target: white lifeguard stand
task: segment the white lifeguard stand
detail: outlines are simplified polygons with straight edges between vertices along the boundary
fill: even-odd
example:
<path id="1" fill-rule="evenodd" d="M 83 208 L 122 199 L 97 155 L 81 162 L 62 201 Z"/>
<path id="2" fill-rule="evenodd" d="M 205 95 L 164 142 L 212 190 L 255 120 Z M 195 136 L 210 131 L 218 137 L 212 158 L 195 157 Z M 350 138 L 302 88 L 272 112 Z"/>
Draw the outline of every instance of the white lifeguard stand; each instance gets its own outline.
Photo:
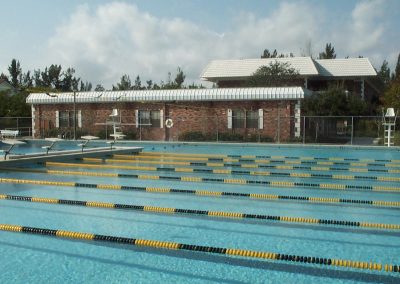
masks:
<path id="1" fill-rule="evenodd" d="M 114 144 L 116 140 L 123 139 L 126 135 L 123 134 L 121 130 L 121 117 L 118 111 L 118 109 L 113 109 L 111 114 L 108 116 L 112 119 L 113 133 L 109 135 L 114 138 Z"/>
<path id="2" fill-rule="evenodd" d="M 383 120 L 382 124 L 384 127 L 384 145 L 386 145 L 389 147 L 394 146 L 394 142 L 395 126 L 397 117 L 397 113 L 394 110 L 394 108 L 388 108 L 386 112 L 387 113 L 383 115 Z"/>

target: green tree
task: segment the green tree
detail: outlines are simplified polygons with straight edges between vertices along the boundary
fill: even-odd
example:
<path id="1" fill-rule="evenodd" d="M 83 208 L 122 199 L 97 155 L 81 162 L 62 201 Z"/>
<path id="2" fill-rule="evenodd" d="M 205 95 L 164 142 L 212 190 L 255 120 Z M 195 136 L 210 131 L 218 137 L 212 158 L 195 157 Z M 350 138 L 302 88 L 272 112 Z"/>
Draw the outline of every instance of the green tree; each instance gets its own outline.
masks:
<path id="1" fill-rule="evenodd" d="M 138 75 L 135 80 L 133 88 L 133 90 L 140 90 L 142 89 L 140 76 Z"/>
<path id="2" fill-rule="evenodd" d="M 48 68 L 46 67 L 44 71 L 45 72 L 41 72 L 41 78 L 42 86 L 45 87 L 49 87 L 50 89 L 51 85 L 51 81 L 48 73 Z"/>
<path id="3" fill-rule="evenodd" d="M 80 78 L 78 78 L 74 76 L 75 72 L 75 69 L 73 68 L 68 68 L 67 70 L 63 72 L 63 78 L 61 82 L 61 90 L 64 91 L 77 91 L 79 86 Z"/>
<path id="4" fill-rule="evenodd" d="M 146 82 L 147 86 L 146 89 L 151 90 L 153 87 L 153 81 L 151 80 L 147 80 Z"/>
<path id="5" fill-rule="evenodd" d="M 61 89 L 61 75 L 62 69 L 61 65 L 56 65 L 52 64 L 48 69 L 47 73 L 47 77 L 49 85 L 55 89 Z"/>
<path id="6" fill-rule="evenodd" d="M 276 49 L 274 49 L 274 50 L 271 54 L 270 51 L 267 49 L 266 48 L 263 52 L 263 55 L 262 53 L 261 58 L 276 58 L 278 57 L 278 53 Z"/>
<path id="7" fill-rule="evenodd" d="M 8 77 L 3 73 L 0 74 L 0 79 L 4 80 L 8 82 L 9 82 Z"/>
<path id="8" fill-rule="evenodd" d="M 385 107 L 392 107 L 398 110 L 400 110 L 400 76 L 399 76 L 393 80 L 389 85 L 383 96 L 382 100 Z"/>
<path id="9" fill-rule="evenodd" d="M 113 84 L 112 89 L 115 90 L 131 90 L 132 88 L 132 84 L 129 75 L 125 74 L 121 77 L 119 84 L 118 82 L 116 87 Z"/>
<path id="10" fill-rule="evenodd" d="M 105 91 L 105 89 L 101 84 L 97 84 L 94 90 L 95 91 Z"/>
<path id="11" fill-rule="evenodd" d="M 8 116 L 17 117 L 30 117 L 31 115 L 31 111 L 30 107 L 27 103 L 26 105 L 26 100 L 28 93 L 23 91 L 20 91 L 15 94 L 14 95 L 9 97 L 9 102 L 8 104 L 9 112 Z"/>
<path id="12" fill-rule="evenodd" d="M 81 81 L 80 84 L 80 91 L 83 91 L 88 92 L 92 90 L 92 85 L 91 83 L 87 81 L 84 84 L 83 81 Z"/>
<path id="13" fill-rule="evenodd" d="M 8 67 L 9 75 L 10 73 L 11 82 L 10 82 L 13 87 L 16 88 L 17 88 L 19 84 L 19 80 L 18 79 L 20 75 L 22 72 L 19 61 L 15 60 L 17 59 L 12 59 L 10 66 Z"/>
<path id="14" fill-rule="evenodd" d="M 44 84 L 41 78 L 41 72 L 39 68 L 38 70 L 34 70 L 33 77 L 34 85 L 37 87 L 44 87 Z"/>
<path id="15" fill-rule="evenodd" d="M 247 85 L 251 87 L 255 87 L 284 86 L 296 84 L 296 79 L 298 79 L 299 73 L 296 69 L 292 68 L 288 62 L 280 62 L 276 61 L 271 63 L 267 66 L 262 66 L 249 77 L 247 81 Z"/>
<path id="16" fill-rule="evenodd" d="M 400 78 L 400 53 L 399 53 L 395 69 L 395 72 L 393 78 L 394 76 L 393 80 L 394 79 Z"/>
<path id="17" fill-rule="evenodd" d="M 336 57 L 335 51 L 333 45 L 332 47 L 331 43 L 327 43 L 325 47 L 325 51 L 319 53 L 319 59 L 335 59 Z"/>
<path id="18" fill-rule="evenodd" d="M 367 106 L 365 102 L 360 98 L 352 94 L 347 93 L 344 89 L 339 87 L 333 86 L 328 89 L 327 91 L 319 93 L 313 93 L 312 95 L 305 97 L 302 103 L 302 114 L 310 116 L 326 116 L 328 115 L 333 116 L 356 115 L 360 115 L 365 114 L 367 110 Z"/>
<path id="19" fill-rule="evenodd" d="M 285 54 L 282 53 L 278 55 L 278 53 L 276 49 L 271 53 L 270 52 L 268 49 L 266 49 L 263 51 L 263 55 L 262 53 L 261 58 L 279 58 L 290 57 L 294 57 L 293 53 Z"/>
<path id="20" fill-rule="evenodd" d="M 31 77 L 30 71 L 27 71 L 27 72 L 21 75 L 20 83 L 21 85 L 24 89 L 29 88 L 31 88 L 33 85 L 33 77 Z"/>
<path id="21" fill-rule="evenodd" d="M 176 86 L 178 89 L 182 88 L 182 85 L 186 77 L 186 76 L 183 72 L 179 66 L 177 69 L 177 73 L 174 81 Z"/>
<path id="22" fill-rule="evenodd" d="M 391 79 L 391 73 L 390 69 L 386 60 L 384 60 L 380 69 L 377 73 L 380 80 L 384 87 L 384 88 L 387 87 Z"/>

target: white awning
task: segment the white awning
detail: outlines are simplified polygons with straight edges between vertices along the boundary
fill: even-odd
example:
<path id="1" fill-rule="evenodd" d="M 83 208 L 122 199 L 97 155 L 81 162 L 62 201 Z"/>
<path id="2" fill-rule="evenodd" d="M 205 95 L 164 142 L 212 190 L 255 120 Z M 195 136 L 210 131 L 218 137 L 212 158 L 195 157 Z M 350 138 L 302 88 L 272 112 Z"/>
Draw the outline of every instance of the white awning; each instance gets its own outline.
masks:
<path id="1" fill-rule="evenodd" d="M 202 89 L 185 89 L 167 90 L 111 91 L 87 92 L 65 93 L 32 93 L 27 97 L 26 102 L 30 104 L 63 104 L 78 103 L 93 103 L 138 102 L 161 102 L 184 101 L 239 101 L 262 100 L 295 100 L 304 98 L 305 93 L 308 91 L 301 87 L 271 87 L 269 88 L 224 88 Z"/>

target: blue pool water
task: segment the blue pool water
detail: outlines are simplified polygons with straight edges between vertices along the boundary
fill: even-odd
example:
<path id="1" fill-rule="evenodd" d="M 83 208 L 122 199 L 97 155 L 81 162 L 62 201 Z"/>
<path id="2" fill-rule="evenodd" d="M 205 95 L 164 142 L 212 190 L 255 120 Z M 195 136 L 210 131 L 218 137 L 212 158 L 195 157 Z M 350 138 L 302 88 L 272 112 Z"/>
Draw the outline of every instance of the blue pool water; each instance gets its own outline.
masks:
<path id="1" fill-rule="evenodd" d="M 78 282 L 99 283 L 316 283 L 400 282 L 399 273 L 393 273 L 280 261 L 263 260 L 193 252 L 155 249 L 97 242 L 62 239 L 44 236 L 0 231 L 1 283 L 34 283 L 51 282 L 74 283 Z M 400 264 L 400 230 L 386 230 L 328 225 L 290 223 L 259 220 L 213 218 L 204 216 L 154 213 L 5 200 L 0 200 L 0 223 L 63 230 L 218 247 L 237 248 L 294 255 L 302 255 L 380 263 Z M 400 224 L 400 208 L 374 207 L 369 205 L 340 203 L 313 203 L 296 200 L 262 200 L 228 197 L 218 197 L 136 191 L 104 190 L 90 188 L 7 183 L 0 183 L 0 194 L 118 203 L 190 209 L 326 219 L 392 224 Z M 149 171 L 112 168 L 119 165 L 204 169 L 208 166 L 168 165 L 149 163 L 145 161 L 173 162 L 173 157 L 163 156 L 156 159 L 129 163 L 105 163 L 106 168 L 89 168 L 84 165 L 98 163 L 78 160 L 60 161 L 79 164 L 75 167 L 67 167 L 28 163 L 18 167 L 28 171 L 0 170 L 0 178 L 59 181 L 69 181 L 80 183 L 105 184 L 246 193 L 255 193 L 364 200 L 400 201 L 400 191 L 394 192 L 362 190 L 341 190 L 315 189 L 307 187 L 281 187 L 261 185 L 230 184 L 214 182 L 192 182 L 112 177 L 101 177 L 44 173 L 48 170 L 170 176 L 185 176 L 207 178 L 227 178 L 278 181 L 400 187 L 400 183 L 396 181 L 355 180 L 341 180 L 321 178 L 305 178 L 281 176 L 264 176 L 186 172 Z M 142 146 L 145 153 L 154 152 L 178 153 L 275 156 L 391 160 L 400 160 L 400 152 L 397 148 L 389 149 L 252 145 L 218 145 L 166 143 L 123 143 L 124 146 Z M 254 168 L 244 170 L 254 171 L 314 173 L 400 178 L 400 173 L 370 172 L 340 172 Z M 400 170 L 400 163 L 381 162 L 388 165 L 367 168 Z M 232 167 L 214 169 L 238 169 Z"/>

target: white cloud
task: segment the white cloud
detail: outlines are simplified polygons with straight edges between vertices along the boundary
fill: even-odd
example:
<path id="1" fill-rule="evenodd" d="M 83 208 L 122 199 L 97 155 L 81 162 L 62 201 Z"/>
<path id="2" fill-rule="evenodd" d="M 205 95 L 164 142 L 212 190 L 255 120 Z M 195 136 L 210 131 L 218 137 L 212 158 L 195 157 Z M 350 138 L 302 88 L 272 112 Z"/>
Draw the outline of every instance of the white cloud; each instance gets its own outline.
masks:
<path id="1" fill-rule="evenodd" d="M 308 40 L 312 40 L 315 55 L 322 50 L 327 42 L 332 42 L 339 56 L 371 55 L 378 66 L 383 61 L 385 54 L 393 53 L 393 47 L 382 45 L 386 25 L 383 20 L 385 3 L 383 0 L 358 2 L 350 15 L 349 11 L 343 14 L 346 21 L 333 21 L 332 16 L 320 5 L 311 6 L 310 2 L 281 2 L 278 8 L 271 12 L 265 10 L 265 17 L 257 17 L 253 14 L 240 12 L 235 19 L 230 19 L 230 29 L 221 34 L 180 18 L 160 18 L 139 10 L 136 5 L 118 2 L 101 5 L 94 10 L 87 5 L 79 6 L 64 24 L 56 28 L 55 34 L 48 42 L 47 60 L 49 64 L 54 63 L 75 67 L 80 77 L 93 83 L 101 83 L 108 88 L 117 83 L 123 74 L 128 74 L 133 82 L 136 75 L 140 75 L 143 83 L 150 78 L 156 83 L 167 79 L 167 73 L 171 71 L 174 77 L 177 66 L 181 67 L 187 76 L 186 83 L 199 82 L 200 73 L 210 60 L 221 58 L 258 58 L 265 48 L 272 50 L 276 48 L 280 52 L 287 53 L 292 52 L 299 56 Z"/>
<path id="2" fill-rule="evenodd" d="M 369 50 L 375 48 L 383 36 L 384 32 L 383 15 L 384 17 L 384 2 L 381 0 L 377 0 L 375 1 L 369 1 L 361 2 L 357 4 L 352 12 L 352 24 L 350 28 L 350 37 L 349 41 L 350 45 L 348 46 L 352 52 L 364 52 Z"/>
<path id="3" fill-rule="evenodd" d="M 132 80 L 139 74 L 143 82 L 148 79 L 158 82 L 166 79 L 169 71 L 174 74 L 179 65 L 187 75 L 187 82 L 197 81 L 202 70 L 211 59 L 220 58 L 258 57 L 265 48 L 276 48 L 281 52 L 289 52 L 296 48 L 304 42 L 304 35 L 312 36 L 316 27 L 313 16 L 307 13 L 308 7 L 303 4 L 284 3 L 273 13 L 269 17 L 257 19 L 251 14 L 241 15 L 237 18 L 231 31 L 220 34 L 179 18 L 157 18 L 147 13 L 138 10 L 137 6 L 124 3 L 116 2 L 99 6 L 94 12 L 86 5 L 80 6 L 63 25 L 57 28 L 55 35 L 49 40 L 48 62 L 58 62 L 64 66 L 74 66 L 81 77 L 94 83 L 102 82 L 108 87 L 117 83 L 123 74 L 129 74 Z"/>

